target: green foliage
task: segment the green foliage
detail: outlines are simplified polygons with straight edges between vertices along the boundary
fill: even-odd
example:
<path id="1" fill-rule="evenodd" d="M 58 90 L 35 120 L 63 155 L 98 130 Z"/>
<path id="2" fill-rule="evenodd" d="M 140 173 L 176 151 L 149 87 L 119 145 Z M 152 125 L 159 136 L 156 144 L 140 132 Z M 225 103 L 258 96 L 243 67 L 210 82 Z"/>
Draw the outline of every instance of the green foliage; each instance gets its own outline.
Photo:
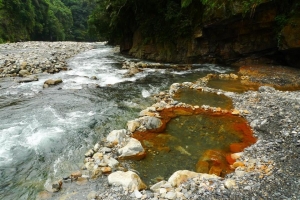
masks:
<path id="1" fill-rule="evenodd" d="M 192 30 L 192 25 L 194 18 L 193 13 L 190 8 L 182 8 L 180 0 L 152 0 L 148 1 L 144 0 L 109 0 L 98 2 L 96 7 L 89 19 L 89 31 L 95 35 L 100 39 L 108 40 L 113 43 L 118 43 L 131 36 L 138 26 L 144 38 L 149 38 L 150 42 L 154 37 L 156 41 L 171 41 L 176 38 L 185 36 L 191 34 Z"/>
<path id="2" fill-rule="evenodd" d="M 71 11 L 59 0 L 0 0 L 0 38 L 4 41 L 11 41 L 11 42 L 23 40 L 65 40 L 65 35 L 69 32 L 72 25 L 72 18 Z"/>
<path id="3" fill-rule="evenodd" d="M 92 0 L 62 0 L 63 3 L 71 10 L 73 19 L 73 25 L 71 28 L 71 30 L 67 36 L 68 41 L 69 40 L 84 41 L 89 40 L 93 40 L 94 38 L 89 35 L 87 31 L 88 29 L 88 20 L 89 16 L 92 12 L 95 6 L 95 2 Z"/>

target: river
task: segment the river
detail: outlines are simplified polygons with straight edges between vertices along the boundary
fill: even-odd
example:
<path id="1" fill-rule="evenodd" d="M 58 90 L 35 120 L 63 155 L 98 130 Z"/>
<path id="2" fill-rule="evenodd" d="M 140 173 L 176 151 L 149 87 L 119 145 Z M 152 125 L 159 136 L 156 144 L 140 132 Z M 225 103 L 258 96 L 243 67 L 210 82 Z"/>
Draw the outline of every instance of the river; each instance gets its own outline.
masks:
<path id="1" fill-rule="evenodd" d="M 50 182 L 56 178 L 67 176 L 73 171 L 77 170 L 82 166 L 84 153 L 111 130 L 124 128 L 127 121 L 136 118 L 140 110 L 152 104 L 151 95 L 168 88 L 174 82 L 194 81 L 198 78 L 204 76 L 208 73 L 215 72 L 223 73 L 235 70 L 227 66 L 209 65 L 198 65 L 187 71 L 179 71 L 168 69 L 147 69 L 131 77 L 125 77 L 126 70 L 122 68 L 122 62 L 129 59 L 117 53 L 115 47 L 99 45 L 95 49 L 82 53 L 68 60 L 68 66 L 71 70 L 66 71 L 55 74 L 39 74 L 39 81 L 28 83 L 17 83 L 8 78 L 0 79 L 0 145 L 0 199 L 35 199 L 37 193 L 43 190 L 45 184 Z M 62 78 L 63 83 L 43 90 L 43 82 L 50 78 Z M 97 76 L 97 81 L 89 78 L 93 76 Z"/>

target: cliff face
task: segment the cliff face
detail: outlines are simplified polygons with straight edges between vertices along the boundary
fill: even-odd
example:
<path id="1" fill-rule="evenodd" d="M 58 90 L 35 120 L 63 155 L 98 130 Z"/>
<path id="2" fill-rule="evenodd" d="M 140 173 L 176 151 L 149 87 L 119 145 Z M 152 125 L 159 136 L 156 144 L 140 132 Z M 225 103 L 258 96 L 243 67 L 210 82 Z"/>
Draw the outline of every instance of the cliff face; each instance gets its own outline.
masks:
<path id="1" fill-rule="evenodd" d="M 293 66 L 300 67 L 300 11 L 296 9 L 289 17 L 282 15 L 282 8 L 277 4 L 272 1 L 266 1 L 265 3 L 252 7 L 249 13 L 242 13 L 238 1 L 215 10 L 209 10 L 199 14 L 198 24 L 194 24 L 194 29 L 193 33 L 190 37 L 180 38 L 174 41 L 162 42 L 156 42 L 154 38 L 146 43 L 139 28 L 135 30 L 133 37 L 128 39 L 129 42 L 121 44 L 122 51 L 127 52 L 135 57 L 159 61 L 187 63 L 233 63 L 237 62 L 242 63 L 246 60 L 252 62 L 263 62 L 287 64 Z"/>

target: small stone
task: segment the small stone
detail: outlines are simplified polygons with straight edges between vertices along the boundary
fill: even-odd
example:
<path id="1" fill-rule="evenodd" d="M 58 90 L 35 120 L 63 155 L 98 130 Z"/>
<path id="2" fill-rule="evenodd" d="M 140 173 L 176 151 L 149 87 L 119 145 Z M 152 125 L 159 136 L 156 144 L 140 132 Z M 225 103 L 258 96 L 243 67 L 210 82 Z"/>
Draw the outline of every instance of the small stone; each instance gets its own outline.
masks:
<path id="1" fill-rule="evenodd" d="M 132 121 L 128 121 L 127 124 L 127 128 L 130 132 L 134 132 L 140 125 L 140 123 L 139 122 L 135 120 L 130 120 Z"/>
<path id="2" fill-rule="evenodd" d="M 85 168 L 90 171 L 92 171 L 93 170 L 95 165 L 94 162 L 89 162 L 85 163 Z"/>
<path id="3" fill-rule="evenodd" d="M 150 189 L 155 192 L 157 192 L 161 187 L 161 186 L 165 184 L 167 182 L 164 180 L 162 181 L 161 181 L 151 186 Z"/>
<path id="4" fill-rule="evenodd" d="M 98 143 L 96 143 L 93 149 L 94 152 L 97 152 L 100 148 L 100 144 Z"/>
<path id="5" fill-rule="evenodd" d="M 87 198 L 88 200 L 92 200 L 97 199 L 98 195 L 96 191 L 92 191 L 88 194 Z"/>
<path id="6" fill-rule="evenodd" d="M 19 73 L 19 75 L 23 77 L 29 75 L 31 75 L 29 74 L 31 73 L 26 70 L 20 70 Z"/>
<path id="7" fill-rule="evenodd" d="M 94 152 L 91 148 L 89 151 L 85 153 L 85 157 L 92 157 L 94 153 Z"/>
<path id="8" fill-rule="evenodd" d="M 105 147 L 104 146 L 101 150 L 101 152 L 106 153 L 110 153 L 112 151 L 111 148 Z"/>
<path id="9" fill-rule="evenodd" d="M 238 162 L 234 162 L 232 166 L 234 169 L 238 167 L 242 167 L 245 166 L 243 162 L 239 161 Z"/>
<path id="10" fill-rule="evenodd" d="M 100 161 L 103 157 L 103 153 L 95 153 L 92 158 L 96 160 L 99 159 Z"/>
<path id="11" fill-rule="evenodd" d="M 95 179 L 101 176 L 102 175 L 102 171 L 101 168 L 97 168 L 93 170 L 91 178 L 92 177 L 94 179 Z"/>
<path id="12" fill-rule="evenodd" d="M 245 188 L 244 186 L 244 190 L 246 190 L 250 191 L 251 189 L 251 187 L 250 186 L 246 186 Z"/>
<path id="13" fill-rule="evenodd" d="M 236 184 L 234 180 L 232 179 L 226 179 L 224 184 L 227 189 L 230 189 L 236 186 Z"/>
<path id="14" fill-rule="evenodd" d="M 234 109 L 231 113 L 233 115 L 239 115 L 240 114 L 239 110 Z"/>
<path id="15" fill-rule="evenodd" d="M 77 179 L 77 178 L 82 176 L 82 175 L 81 171 L 75 171 L 77 172 L 72 172 L 71 175 L 71 179 Z"/>
<path id="16" fill-rule="evenodd" d="M 110 166 L 112 168 L 116 168 L 119 164 L 119 162 L 115 159 L 106 155 L 104 155 L 103 159 L 106 164 L 107 162 L 108 166 Z"/>
<path id="17" fill-rule="evenodd" d="M 110 167 L 101 167 L 101 172 L 102 170 L 103 174 L 107 174 L 112 172 L 112 168 Z"/>
<path id="18" fill-rule="evenodd" d="M 134 190 L 135 197 L 139 199 L 142 198 L 143 195 L 141 194 L 142 193 L 137 190 Z"/>
<path id="19" fill-rule="evenodd" d="M 165 196 L 165 198 L 172 200 L 176 198 L 176 193 L 172 191 L 168 192 Z"/>
<path id="20" fill-rule="evenodd" d="M 60 180 L 56 182 L 55 181 L 52 185 L 52 188 L 53 192 L 57 192 L 61 189 L 62 185 L 63 184 L 61 180 Z"/>

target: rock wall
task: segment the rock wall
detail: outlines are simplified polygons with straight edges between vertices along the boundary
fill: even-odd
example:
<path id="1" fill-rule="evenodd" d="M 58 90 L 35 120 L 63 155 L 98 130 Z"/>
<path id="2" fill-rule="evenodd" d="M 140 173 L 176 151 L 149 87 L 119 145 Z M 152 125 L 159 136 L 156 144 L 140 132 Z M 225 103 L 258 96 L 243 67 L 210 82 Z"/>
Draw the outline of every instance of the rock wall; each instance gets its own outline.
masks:
<path id="1" fill-rule="evenodd" d="M 245 62 L 258 63 L 287 64 L 293 66 L 300 67 L 300 62 L 298 58 L 300 55 L 300 24 L 299 9 L 294 11 L 291 16 L 282 15 L 282 9 L 281 5 L 272 1 L 267 1 L 262 4 L 253 6 L 248 13 L 243 13 L 237 1 L 215 10 L 209 10 L 199 15 L 199 25 L 195 24 L 193 34 L 187 38 L 179 38 L 175 41 L 167 42 L 157 42 L 153 39 L 146 43 L 138 27 L 132 36 L 132 45 L 125 44 L 121 44 L 121 50 L 135 57 L 159 61 L 185 63 L 224 63 L 228 64 L 232 63 L 245 64 Z M 288 21 L 280 25 L 278 23 L 278 16 L 289 17 Z"/>

